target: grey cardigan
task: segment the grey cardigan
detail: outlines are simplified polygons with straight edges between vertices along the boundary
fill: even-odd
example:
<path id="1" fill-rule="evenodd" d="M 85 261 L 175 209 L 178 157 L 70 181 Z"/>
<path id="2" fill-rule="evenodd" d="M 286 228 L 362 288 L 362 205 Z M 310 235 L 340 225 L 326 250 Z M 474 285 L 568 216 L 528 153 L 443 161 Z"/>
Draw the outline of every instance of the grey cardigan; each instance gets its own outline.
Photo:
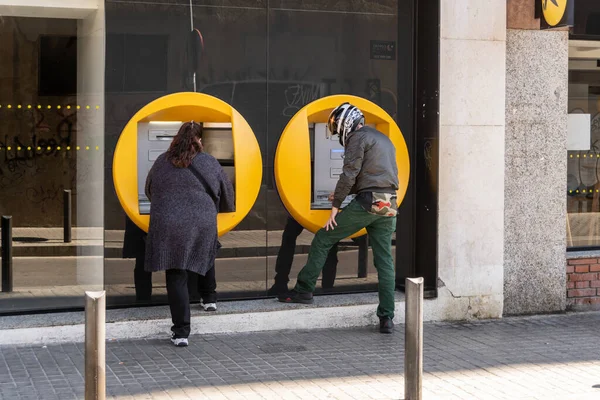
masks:
<path id="1" fill-rule="evenodd" d="M 146 194 L 151 201 L 150 224 L 146 246 L 145 270 L 153 272 L 171 269 L 184 269 L 203 275 L 213 267 L 218 246 L 217 212 L 232 212 L 234 208 L 234 193 L 232 185 L 221 166 L 215 158 L 205 153 L 199 153 L 194 158 L 189 168 L 179 168 L 173 166 L 164 154 L 158 157 L 148 175 L 146 183 Z M 200 181 L 190 169 L 194 167 L 203 178 L 204 182 Z"/>

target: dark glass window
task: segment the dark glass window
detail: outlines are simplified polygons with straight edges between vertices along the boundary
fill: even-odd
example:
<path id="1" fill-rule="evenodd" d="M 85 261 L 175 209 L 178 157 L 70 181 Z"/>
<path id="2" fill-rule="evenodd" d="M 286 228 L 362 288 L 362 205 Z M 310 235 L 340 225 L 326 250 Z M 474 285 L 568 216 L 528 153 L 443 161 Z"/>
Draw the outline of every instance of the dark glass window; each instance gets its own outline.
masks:
<path id="1" fill-rule="evenodd" d="M 107 45 L 106 70 L 106 92 L 124 92 L 163 91 L 167 89 L 168 64 L 165 56 L 168 52 L 168 35 L 110 34 L 106 38 Z"/>
<path id="2" fill-rule="evenodd" d="M 40 96 L 57 96 L 72 95 L 77 92 L 77 36 L 58 36 L 48 35 L 40 37 L 39 66 L 39 87 L 38 92 Z"/>

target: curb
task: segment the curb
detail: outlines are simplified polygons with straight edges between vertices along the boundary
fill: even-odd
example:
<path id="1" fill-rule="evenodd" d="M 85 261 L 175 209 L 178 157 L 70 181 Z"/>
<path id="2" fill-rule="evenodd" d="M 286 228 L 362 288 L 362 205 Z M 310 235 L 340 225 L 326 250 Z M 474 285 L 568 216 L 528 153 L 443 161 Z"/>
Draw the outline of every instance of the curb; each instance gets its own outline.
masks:
<path id="1" fill-rule="evenodd" d="M 230 314 L 208 313 L 191 317 L 192 335 L 205 334 L 244 333 L 263 331 L 274 331 L 287 330 L 361 327 L 378 324 L 374 304 L 363 304 L 359 305 L 291 309 L 285 310 L 267 311 Z M 85 341 L 84 324 L 9 329 L 0 331 L 0 345 L 15 345 L 36 343 L 42 345 L 68 343 L 81 343 Z M 106 323 L 106 341 L 119 340 L 170 338 L 171 320 L 167 318 L 132 321 L 121 321 Z M 399 309 L 405 304 L 397 301 L 396 305 Z"/>

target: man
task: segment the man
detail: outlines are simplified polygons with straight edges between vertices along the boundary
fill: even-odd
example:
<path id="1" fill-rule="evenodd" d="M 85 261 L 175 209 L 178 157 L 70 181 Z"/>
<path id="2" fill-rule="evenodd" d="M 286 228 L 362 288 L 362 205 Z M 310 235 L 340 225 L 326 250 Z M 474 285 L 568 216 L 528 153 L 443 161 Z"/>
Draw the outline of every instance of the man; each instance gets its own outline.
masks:
<path id="1" fill-rule="evenodd" d="M 281 245 L 277 256 L 275 270 L 274 284 L 268 291 L 268 296 L 276 296 L 288 294 L 288 288 L 289 276 L 292 266 L 296 245 L 297 238 L 305 228 L 289 215 L 282 235 Z M 337 242 L 329 251 L 324 266 L 322 275 L 322 288 L 325 290 L 333 288 L 335 280 L 338 260 L 337 256 L 338 248 Z"/>
<path id="2" fill-rule="evenodd" d="M 381 333 L 392 333 L 394 312 L 395 278 L 391 240 L 395 228 L 397 211 L 396 194 L 398 187 L 398 171 L 394 146 L 388 137 L 375 129 L 365 126 L 364 116 L 358 108 L 348 103 L 344 103 L 332 111 L 328 120 L 328 135 L 338 135 L 340 143 L 345 148 L 343 171 L 337 183 L 332 199 L 332 208 L 330 216 L 323 229 L 318 231 L 312 242 L 306 266 L 299 273 L 296 286 L 292 292 L 278 297 L 280 302 L 287 302 L 311 304 L 316 282 L 329 250 L 337 242 L 355 233 L 361 229 L 366 228 L 373 251 L 374 263 L 378 273 L 379 287 L 379 305 L 377 309 Z M 358 195 L 341 213 L 339 209 L 346 196 L 353 193 Z"/>

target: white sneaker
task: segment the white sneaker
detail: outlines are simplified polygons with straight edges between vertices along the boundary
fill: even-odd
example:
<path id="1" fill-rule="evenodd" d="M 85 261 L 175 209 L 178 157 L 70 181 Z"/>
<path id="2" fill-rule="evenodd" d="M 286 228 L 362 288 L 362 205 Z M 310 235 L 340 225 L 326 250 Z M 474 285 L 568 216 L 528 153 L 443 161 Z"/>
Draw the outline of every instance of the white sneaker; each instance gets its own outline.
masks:
<path id="1" fill-rule="evenodd" d="M 217 310 L 217 306 L 216 303 L 209 303 L 205 304 L 201 304 L 201 305 L 205 311 L 213 312 Z"/>
<path id="2" fill-rule="evenodd" d="M 171 338 L 171 342 L 177 347 L 184 347 L 188 346 L 188 339 L 186 338 Z"/>

